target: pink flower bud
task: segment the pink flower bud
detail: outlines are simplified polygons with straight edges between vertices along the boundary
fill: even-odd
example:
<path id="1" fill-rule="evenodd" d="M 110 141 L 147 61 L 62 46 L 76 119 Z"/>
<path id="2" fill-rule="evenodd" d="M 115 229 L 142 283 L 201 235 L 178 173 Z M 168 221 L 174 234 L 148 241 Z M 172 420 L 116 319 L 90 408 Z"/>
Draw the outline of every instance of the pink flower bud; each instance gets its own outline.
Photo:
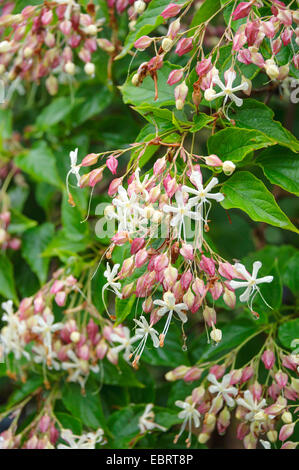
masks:
<path id="1" fill-rule="evenodd" d="M 153 301 L 151 296 L 147 298 L 146 298 L 143 303 L 142 306 L 143 311 L 146 313 L 150 313 L 153 309 L 154 306 Z"/>
<path id="2" fill-rule="evenodd" d="M 206 165 L 214 167 L 222 167 L 223 163 L 217 155 L 211 155 L 209 156 L 204 158 Z"/>
<path id="3" fill-rule="evenodd" d="M 111 173 L 115 175 L 118 165 L 118 160 L 112 155 L 107 159 L 106 164 L 108 168 L 111 172 Z"/>
<path id="4" fill-rule="evenodd" d="M 98 325 L 95 323 L 93 319 L 90 319 L 86 327 L 87 332 L 88 336 L 88 337 L 93 344 L 98 333 L 99 329 Z"/>
<path id="5" fill-rule="evenodd" d="M 248 15 L 252 7 L 252 2 L 241 2 L 232 13 L 232 19 L 235 21 L 239 19 L 244 18 Z"/>
<path id="6" fill-rule="evenodd" d="M 103 339 L 101 339 L 101 340 L 97 346 L 96 349 L 96 355 L 98 359 L 102 360 L 105 356 L 107 352 L 108 348 L 108 346 L 105 340 Z"/>
<path id="7" fill-rule="evenodd" d="M 247 40 L 248 46 L 252 46 L 255 42 L 259 31 L 259 21 L 255 21 L 253 22 L 248 22 L 245 29 L 245 34 L 247 38 Z"/>
<path id="8" fill-rule="evenodd" d="M 154 164 L 153 169 L 155 175 L 160 175 L 165 171 L 166 167 L 166 161 L 164 156 L 163 158 L 158 158 Z"/>
<path id="9" fill-rule="evenodd" d="M 239 52 L 237 57 L 239 62 L 243 63 L 247 65 L 248 65 L 252 63 L 252 56 L 251 52 L 247 49 L 241 49 Z"/>
<path id="10" fill-rule="evenodd" d="M 275 401 L 278 397 L 280 393 L 281 389 L 280 388 L 276 383 L 272 383 L 270 387 L 268 389 L 268 395 Z"/>
<path id="11" fill-rule="evenodd" d="M 189 52 L 193 49 L 193 45 L 192 38 L 181 38 L 178 42 L 175 52 L 180 56 L 181 56 Z"/>
<path id="12" fill-rule="evenodd" d="M 281 35 L 282 43 L 283 41 L 284 46 L 288 45 L 291 41 L 293 33 L 294 32 L 290 29 L 288 28 L 286 29 L 285 29 Z"/>
<path id="13" fill-rule="evenodd" d="M 272 50 L 274 55 L 277 55 L 279 51 L 280 51 L 282 46 L 282 42 L 280 38 L 275 39 L 272 43 Z"/>
<path id="14" fill-rule="evenodd" d="M 293 58 L 293 62 L 296 69 L 299 69 L 299 54 L 296 54 Z"/>
<path id="15" fill-rule="evenodd" d="M 33 304 L 34 302 L 34 311 L 35 313 L 39 313 L 42 312 L 45 306 L 45 304 L 44 300 L 42 296 L 42 294 L 38 294 L 35 298 Z"/>
<path id="16" fill-rule="evenodd" d="M 183 273 L 183 274 L 180 281 L 183 289 L 186 290 L 188 289 L 193 279 L 193 277 L 192 273 L 190 270 L 190 269 Z"/>
<path id="17" fill-rule="evenodd" d="M 185 243 L 182 243 L 182 248 L 180 249 L 180 253 L 184 258 L 188 260 L 193 261 L 194 257 L 193 250 L 193 246 Z"/>
<path id="18" fill-rule="evenodd" d="M 140 249 L 136 254 L 135 259 L 135 263 L 137 268 L 142 267 L 140 266 L 144 265 L 148 258 L 148 254 L 146 250 L 147 249 Z"/>
<path id="19" fill-rule="evenodd" d="M 183 365 L 177 367 L 173 370 L 166 373 L 165 378 L 168 381 L 175 381 L 181 379 L 183 379 L 185 375 L 190 369 L 189 367 Z"/>
<path id="20" fill-rule="evenodd" d="M 227 407 L 225 407 L 220 413 L 218 418 L 217 421 L 217 429 L 219 434 L 221 435 L 225 434 L 227 428 L 229 427 L 230 423 L 230 413 Z"/>
<path id="21" fill-rule="evenodd" d="M 91 166 L 97 163 L 99 156 L 98 154 L 93 153 L 86 155 L 83 159 L 80 166 L 86 167 Z"/>
<path id="22" fill-rule="evenodd" d="M 269 350 L 265 350 L 262 356 L 263 357 L 261 357 L 266 369 L 269 370 L 272 368 L 275 362 L 275 355 L 273 351 Z"/>
<path id="23" fill-rule="evenodd" d="M 184 74 L 184 73 L 183 69 L 176 69 L 171 71 L 168 77 L 167 84 L 172 85 L 173 85 L 180 81 L 182 78 Z"/>
<path id="24" fill-rule="evenodd" d="M 215 275 L 215 265 L 214 260 L 203 255 L 199 264 L 199 265 L 202 270 L 207 274 L 212 277 Z"/>
<path id="25" fill-rule="evenodd" d="M 149 38 L 151 37 L 144 35 L 146 36 L 141 36 L 136 42 L 135 40 L 134 46 L 135 48 L 140 50 L 144 50 L 148 47 L 149 47 L 152 42 L 152 38 Z"/>
<path id="26" fill-rule="evenodd" d="M 39 422 L 39 428 L 42 433 L 48 432 L 47 431 L 49 427 L 51 422 L 51 418 L 47 415 L 43 415 Z"/>
<path id="27" fill-rule="evenodd" d="M 190 368 L 189 368 L 187 372 L 184 374 L 183 379 L 186 382 L 192 382 L 200 379 L 201 375 L 202 375 L 203 369 L 201 369 L 195 366 L 194 366 Z"/>
<path id="28" fill-rule="evenodd" d="M 262 386 L 257 382 L 255 382 L 255 383 L 249 386 L 249 390 L 250 390 L 253 396 L 256 401 L 260 401 L 262 394 Z"/>
<path id="29" fill-rule="evenodd" d="M 279 440 L 283 442 L 284 441 L 290 437 L 293 433 L 294 431 L 295 423 L 290 423 L 292 424 L 287 424 L 283 425 L 281 429 L 280 430 L 279 436 Z"/>
<path id="30" fill-rule="evenodd" d="M 250 366 L 248 366 L 243 369 L 242 374 L 241 383 L 243 383 L 247 381 L 253 376 L 254 372 L 253 368 Z"/>
<path id="31" fill-rule="evenodd" d="M 145 239 L 143 238 L 135 238 L 132 243 L 131 246 L 131 253 L 132 255 L 135 254 L 144 247 L 145 243 Z"/>
<path id="32" fill-rule="evenodd" d="M 238 276 L 236 271 L 234 267 L 229 263 L 227 262 L 224 263 L 220 262 L 219 265 L 218 270 L 219 274 L 227 279 L 231 280 L 237 277 Z"/>
<path id="33" fill-rule="evenodd" d="M 230 375 L 231 375 L 230 385 L 234 385 L 240 382 L 242 375 L 242 369 L 234 369 L 236 370 L 231 371 Z"/>
<path id="34" fill-rule="evenodd" d="M 69 35 L 72 29 L 72 24 L 69 20 L 65 19 L 59 24 L 59 28 L 64 35 Z"/>
<path id="35" fill-rule="evenodd" d="M 169 174 L 163 181 L 163 185 L 167 194 L 169 198 L 173 197 L 174 194 L 178 188 L 178 186 L 175 178 L 171 178 L 171 177 Z"/>
<path id="36" fill-rule="evenodd" d="M 167 290 L 171 289 L 177 280 L 178 276 L 178 270 L 174 267 L 170 265 L 163 271 L 164 279 L 163 284 L 166 290 Z"/>
<path id="37" fill-rule="evenodd" d="M 119 246 L 125 244 L 128 240 L 128 232 L 124 231 L 116 233 L 112 238 L 111 237 L 112 242 Z"/>
<path id="38" fill-rule="evenodd" d="M 117 178 L 113 180 L 112 180 L 109 186 L 108 190 L 108 194 L 109 196 L 113 196 L 118 190 L 118 188 L 122 183 L 122 178 Z"/>
<path id="39" fill-rule="evenodd" d="M 51 22 L 53 17 L 53 13 L 52 10 L 46 10 L 42 13 L 41 20 L 42 24 L 45 25 L 49 25 Z"/>
<path id="40" fill-rule="evenodd" d="M 199 296 L 203 296 L 205 292 L 205 285 L 203 280 L 196 277 L 192 285 L 193 291 Z"/>
<path id="41" fill-rule="evenodd" d="M 190 310 L 191 309 L 195 300 L 195 297 L 191 289 L 189 288 L 187 292 L 185 293 L 183 297 L 183 301 L 187 306 Z"/>
<path id="42" fill-rule="evenodd" d="M 236 301 L 236 296 L 235 292 L 230 290 L 231 289 L 224 288 L 224 290 L 223 299 L 226 305 L 232 309 L 236 308 L 235 307 Z"/>
<path id="43" fill-rule="evenodd" d="M 266 22 L 262 22 L 261 25 L 261 31 L 269 38 L 273 38 L 275 35 L 275 27 L 272 21 L 268 21 Z"/>
<path id="44" fill-rule="evenodd" d="M 55 280 L 52 286 L 51 285 L 50 293 L 55 294 L 60 291 L 60 290 L 64 288 L 65 284 L 65 282 L 61 280 Z"/>
<path id="45" fill-rule="evenodd" d="M 215 309 L 210 307 L 206 306 L 203 311 L 203 315 L 204 319 L 210 328 L 213 325 L 215 325 L 217 321 Z"/>
<path id="46" fill-rule="evenodd" d="M 249 431 L 249 427 L 247 423 L 242 423 L 238 425 L 237 430 L 237 439 L 242 440 L 243 440 L 248 433 Z"/>
<path id="47" fill-rule="evenodd" d="M 277 15 L 277 18 L 286 26 L 292 26 L 292 12 L 291 10 L 283 9 L 279 9 L 279 11 Z"/>
<path id="48" fill-rule="evenodd" d="M 221 283 L 219 282 L 215 282 L 213 286 L 209 288 L 209 292 L 211 293 L 213 300 L 217 300 L 221 295 L 223 291 L 223 287 Z"/>
<path id="49" fill-rule="evenodd" d="M 78 357 L 83 360 L 89 360 L 90 356 L 89 348 L 86 344 L 78 348 Z"/>
<path id="50" fill-rule="evenodd" d="M 252 52 L 251 55 L 251 62 L 259 67 L 263 67 L 265 65 L 265 61 L 262 55 L 263 54 L 261 54 L 257 52 Z"/>
<path id="51" fill-rule="evenodd" d="M 134 292 L 134 282 L 130 283 L 123 287 L 122 292 L 122 299 L 126 299 L 130 297 Z"/>
<path id="52" fill-rule="evenodd" d="M 124 260 L 122 267 L 119 273 L 119 277 L 121 278 L 125 278 L 131 276 L 135 268 L 134 258 L 132 255 L 131 257 Z"/>
<path id="53" fill-rule="evenodd" d="M 21 245 L 21 240 L 17 238 L 11 238 L 13 239 L 9 240 L 8 244 L 9 248 L 15 251 L 19 250 Z"/>
<path id="54" fill-rule="evenodd" d="M 67 295 L 66 294 L 64 291 L 59 291 L 55 296 L 55 301 L 57 305 L 61 307 L 65 305 Z"/>
<path id="55" fill-rule="evenodd" d="M 89 185 L 90 187 L 94 187 L 98 182 L 102 180 L 103 176 L 103 168 L 97 168 L 99 169 L 92 170 L 89 174 Z"/>
<path id="56" fill-rule="evenodd" d="M 297 442 L 289 441 L 285 442 L 281 447 L 281 449 L 296 449 L 298 444 Z"/>
<path id="57" fill-rule="evenodd" d="M 207 74 L 212 68 L 211 58 L 209 57 L 208 59 L 204 59 L 197 63 L 196 67 L 196 71 L 199 77 L 201 77 Z"/>
<path id="58" fill-rule="evenodd" d="M 286 385 L 288 381 L 288 375 L 280 370 L 280 371 L 277 372 L 274 377 L 277 384 L 280 388 L 284 388 Z"/>
<path id="59" fill-rule="evenodd" d="M 192 402 L 195 403 L 199 403 L 202 401 L 205 394 L 205 388 L 202 386 L 200 386 L 193 389 L 192 394 Z"/>
<path id="60" fill-rule="evenodd" d="M 165 19 L 167 19 L 175 16 L 179 13 L 181 9 L 181 5 L 178 5 L 174 3 L 170 3 L 162 12 L 160 15 Z"/>
<path id="61" fill-rule="evenodd" d="M 167 34 L 167 37 L 173 40 L 174 39 L 175 39 L 180 29 L 180 21 L 181 20 L 177 19 L 174 21 L 170 23 Z"/>

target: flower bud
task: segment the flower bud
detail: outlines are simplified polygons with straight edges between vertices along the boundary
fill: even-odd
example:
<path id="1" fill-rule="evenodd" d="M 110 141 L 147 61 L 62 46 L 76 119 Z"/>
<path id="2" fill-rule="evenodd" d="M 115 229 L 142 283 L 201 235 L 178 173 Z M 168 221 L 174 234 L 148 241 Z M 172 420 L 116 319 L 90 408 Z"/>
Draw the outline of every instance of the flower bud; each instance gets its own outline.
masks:
<path id="1" fill-rule="evenodd" d="M 286 424 L 281 427 L 279 434 L 279 440 L 283 442 L 284 441 L 288 439 L 293 433 L 294 431 L 295 423 L 289 423 L 291 424 Z"/>
<path id="2" fill-rule="evenodd" d="M 74 75 L 75 73 L 75 64 L 72 62 L 67 62 L 64 67 L 65 72 L 70 75 Z"/>
<path id="3" fill-rule="evenodd" d="M 176 104 L 176 108 L 179 110 L 182 110 L 184 106 L 184 103 L 188 93 L 188 88 L 184 80 L 181 84 L 176 87 L 174 92 Z"/>
<path id="4" fill-rule="evenodd" d="M 203 157 L 206 164 L 206 165 L 214 167 L 222 167 L 223 163 L 217 155 L 212 154 L 207 157 Z"/>
<path id="5" fill-rule="evenodd" d="M 193 246 L 185 243 L 182 243 L 182 248 L 180 249 L 180 253 L 184 258 L 188 260 L 193 261 L 194 257 L 193 250 Z"/>
<path id="6" fill-rule="evenodd" d="M 195 366 L 194 366 L 190 368 L 189 369 L 185 374 L 183 378 L 184 381 L 187 382 L 191 382 L 197 380 L 201 377 L 203 370 Z"/>
<path id="7" fill-rule="evenodd" d="M 175 381 L 181 379 L 183 379 L 185 375 L 189 370 L 191 368 L 181 365 L 183 366 L 179 366 L 173 370 L 166 373 L 165 375 L 165 379 L 168 381 Z"/>
<path id="8" fill-rule="evenodd" d="M 183 301 L 187 306 L 190 310 L 194 302 L 195 298 L 195 297 L 191 289 L 189 288 L 185 295 L 183 297 Z"/>
<path id="9" fill-rule="evenodd" d="M 221 341 L 222 337 L 222 331 L 219 329 L 214 328 L 211 332 L 210 335 L 211 339 L 217 343 Z"/>
<path id="10" fill-rule="evenodd" d="M 222 169 L 224 174 L 229 176 L 230 175 L 233 173 L 236 167 L 234 163 L 230 161 L 225 161 L 224 163 L 223 161 Z"/>
<path id="11" fill-rule="evenodd" d="M 234 11 L 233 10 L 232 17 L 233 21 L 235 21 L 239 19 L 244 18 L 248 16 L 252 7 L 252 2 L 241 2 L 241 4 L 240 2 Z"/>
<path id="12" fill-rule="evenodd" d="M 181 9 L 181 5 L 178 5 L 174 3 L 170 3 L 162 12 L 160 15 L 165 19 L 167 19 L 175 16 L 179 13 Z"/>
<path id="13" fill-rule="evenodd" d="M 134 44 L 135 48 L 142 51 L 149 47 L 153 40 L 153 39 L 148 36 L 141 36 Z"/>
<path id="14" fill-rule="evenodd" d="M 210 439 L 210 435 L 206 433 L 200 433 L 198 437 L 198 441 L 200 444 L 204 444 Z"/>
<path id="15" fill-rule="evenodd" d="M 261 357 L 266 369 L 269 370 L 272 368 L 275 362 L 275 356 L 273 352 L 274 351 L 269 350 L 265 350 L 262 356 L 263 357 Z"/>
<path id="16" fill-rule="evenodd" d="M 122 292 L 122 299 L 126 299 L 131 296 L 134 292 L 134 282 L 130 283 L 123 287 Z"/>
<path id="17" fill-rule="evenodd" d="M 167 34 L 167 36 L 173 40 L 174 39 L 175 39 L 181 27 L 179 18 L 170 23 L 169 28 Z"/>
<path id="18" fill-rule="evenodd" d="M 138 14 L 142 14 L 146 7 L 146 3 L 142 0 L 138 0 L 134 2 L 134 11 Z"/>
<path id="19" fill-rule="evenodd" d="M 277 65 L 275 63 L 273 59 L 267 59 L 265 65 L 265 70 L 267 74 L 271 80 L 275 80 L 278 77 L 279 73 L 279 69 Z"/>
<path id="20" fill-rule="evenodd" d="M 180 56 L 181 56 L 189 52 L 193 49 L 193 43 L 192 38 L 181 38 L 178 42 L 175 52 Z"/>
<path id="21" fill-rule="evenodd" d="M 165 157 L 164 157 L 157 159 L 153 167 L 153 171 L 155 175 L 160 175 L 165 171 L 166 167 L 166 161 Z"/>
<path id="22" fill-rule="evenodd" d="M 92 172 L 89 173 L 89 185 L 90 187 L 94 187 L 98 182 L 102 180 L 103 176 L 103 167 L 90 171 Z"/>
<path id="23" fill-rule="evenodd" d="M 70 340 L 74 343 L 78 343 L 80 340 L 81 335 L 80 334 L 78 331 L 73 331 L 70 335 Z"/>
<path id="24" fill-rule="evenodd" d="M 84 70 L 87 75 L 94 76 L 95 72 L 95 65 L 91 62 L 87 62 L 84 67 Z"/>
<path id="25" fill-rule="evenodd" d="M 282 421 L 286 424 L 291 424 L 293 419 L 291 413 L 287 411 L 285 411 L 282 415 L 281 417 Z"/>
<path id="26" fill-rule="evenodd" d="M 226 305 L 232 309 L 236 308 L 235 307 L 236 301 L 236 296 L 235 292 L 232 291 L 226 288 L 224 288 L 224 290 L 223 299 Z"/>

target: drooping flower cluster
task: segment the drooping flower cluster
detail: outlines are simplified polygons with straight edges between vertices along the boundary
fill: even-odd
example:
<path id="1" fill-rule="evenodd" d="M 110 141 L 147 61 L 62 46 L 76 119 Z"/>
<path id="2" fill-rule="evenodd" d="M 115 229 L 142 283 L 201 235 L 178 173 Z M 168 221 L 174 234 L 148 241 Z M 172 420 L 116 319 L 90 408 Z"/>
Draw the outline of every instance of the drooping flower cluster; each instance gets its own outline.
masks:
<path id="1" fill-rule="evenodd" d="M 188 88 L 187 83 L 191 81 L 193 88 L 192 100 L 197 109 L 202 99 L 202 90 L 206 101 L 212 101 L 217 98 L 224 97 L 223 108 L 226 104 L 228 99 L 234 101 L 237 106 L 242 106 L 242 99 L 234 94 L 242 90 L 247 96 L 251 94 L 251 82 L 246 76 L 246 70 L 242 65 L 253 65 L 266 73 L 269 79 L 277 82 L 285 80 L 291 71 L 299 68 L 299 30 L 298 26 L 299 20 L 298 11 L 290 9 L 284 2 L 273 1 L 269 16 L 260 17 L 260 8 L 264 6 L 264 1 L 251 1 L 240 3 L 233 12 L 231 17 L 233 21 L 243 19 L 241 26 L 235 31 L 230 21 L 224 30 L 219 31 L 219 40 L 211 45 L 209 41 L 209 25 L 194 27 L 190 29 L 186 19 L 186 14 L 190 7 L 189 2 L 181 6 L 171 2 L 161 14 L 165 21 L 171 18 L 178 17 L 169 24 L 167 33 L 160 37 L 141 36 L 134 43 L 136 50 L 148 50 L 151 46 L 155 45 L 155 55 L 147 62 L 142 63 L 132 78 L 132 83 L 138 87 L 147 76 L 151 76 L 155 82 L 156 92 L 156 99 L 158 99 L 157 80 L 157 71 L 162 68 L 166 59 L 171 52 L 180 57 L 188 55 L 188 59 L 186 65 L 171 71 L 167 81 L 170 86 L 177 85 L 174 92 L 175 100 L 177 109 L 181 110 L 188 95 Z M 218 64 L 220 49 L 223 45 L 231 48 L 231 67 L 223 71 Z M 287 61 L 281 62 L 280 52 L 291 47 L 293 51 Z M 199 77 L 196 81 L 191 77 L 194 69 Z M 214 27 L 213 34 L 217 36 L 217 31 Z M 224 82 L 220 77 L 224 71 Z M 228 117 L 225 111 L 224 116 Z"/>
<path id="2" fill-rule="evenodd" d="M 219 435 L 224 435 L 234 418 L 238 421 L 237 432 L 237 438 L 243 441 L 244 447 L 248 449 L 256 448 L 259 444 L 263 447 L 269 448 L 278 446 L 283 449 L 294 449 L 299 443 L 290 440 L 294 432 L 297 421 L 296 416 L 298 409 L 296 405 L 299 395 L 299 384 L 298 373 L 299 357 L 295 355 L 286 355 L 278 348 L 276 353 L 269 347 L 251 361 L 249 365 L 238 369 L 234 368 L 234 354 L 229 355 L 225 363 L 217 365 L 206 364 L 192 367 L 180 366 L 166 374 L 166 380 L 173 381 L 182 379 L 188 383 L 201 380 L 201 382 L 184 401 L 178 400 L 175 405 L 184 410 L 177 415 L 183 420 L 179 433 L 174 440 L 177 441 L 188 426 L 189 432 L 186 442 L 190 447 L 192 431 L 196 435 L 200 443 L 205 444 L 210 438 L 212 433 L 217 430 Z M 262 366 L 269 376 L 264 386 L 258 382 L 258 368 Z"/>
<path id="3" fill-rule="evenodd" d="M 115 348 L 113 342 L 117 339 L 123 342 L 127 334 L 126 328 L 120 325 L 115 329 L 108 320 L 103 320 L 98 314 L 94 306 L 86 301 L 73 307 L 68 300 L 74 300 L 77 292 L 81 292 L 78 281 L 72 276 L 66 276 L 61 270 L 53 274 L 52 280 L 44 286 L 36 295 L 22 300 L 17 311 L 14 312 L 12 300 L 2 303 L 4 325 L 0 333 L 0 351 L 2 359 L 7 363 L 8 374 L 12 377 L 21 376 L 24 381 L 29 368 L 41 366 L 45 381 L 45 385 L 48 387 L 47 370 L 67 374 L 67 381 L 78 382 L 83 390 L 87 379 L 91 371 L 97 373 L 99 369 L 99 363 L 105 357 L 113 364 L 117 365 L 119 348 Z M 55 304 L 60 307 L 67 307 L 59 320 L 54 317 Z M 79 316 L 81 311 L 89 315 L 89 320 L 82 324 Z M 25 364 L 20 366 L 19 361 L 23 356 L 26 360 Z M 95 316 L 97 323 L 91 317 Z"/>

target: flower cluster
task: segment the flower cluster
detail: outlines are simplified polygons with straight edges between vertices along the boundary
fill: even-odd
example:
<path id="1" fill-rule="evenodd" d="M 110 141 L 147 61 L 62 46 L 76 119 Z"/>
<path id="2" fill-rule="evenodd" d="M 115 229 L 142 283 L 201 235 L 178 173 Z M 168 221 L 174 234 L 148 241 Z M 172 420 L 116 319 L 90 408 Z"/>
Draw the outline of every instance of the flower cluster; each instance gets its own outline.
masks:
<path id="1" fill-rule="evenodd" d="M 201 380 L 201 384 L 192 390 L 192 394 L 183 401 L 179 400 L 174 404 L 183 410 L 177 415 L 183 420 L 179 433 L 174 440 L 177 441 L 188 426 L 189 432 L 186 442 L 190 447 L 192 431 L 196 434 L 199 442 L 205 444 L 216 429 L 219 435 L 225 434 L 233 419 L 238 421 L 237 432 L 237 438 L 243 441 L 244 447 L 248 449 L 256 448 L 259 443 L 266 448 L 279 445 L 282 449 L 295 449 L 298 443 L 289 440 L 293 434 L 298 420 L 295 416 L 298 411 L 295 404 L 299 396 L 299 384 L 298 373 L 299 357 L 295 355 L 286 355 L 281 351 L 276 353 L 269 347 L 253 359 L 250 364 L 235 370 L 233 355 L 229 356 L 225 363 L 213 365 L 209 364 L 191 367 L 180 366 L 166 374 L 166 379 L 170 381 L 183 379 L 186 383 Z M 268 379 L 265 385 L 258 383 L 259 369 L 263 367 L 268 374 Z"/>
<path id="2" fill-rule="evenodd" d="M 186 65 L 170 72 L 167 82 L 170 86 L 180 83 L 174 90 L 175 101 L 177 109 L 181 110 L 188 95 L 189 85 L 193 83 L 193 92 L 192 96 L 193 104 L 198 108 L 202 98 L 202 91 L 207 102 L 224 96 L 223 108 L 226 104 L 228 99 L 234 101 L 237 106 L 242 106 L 242 99 L 234 94 L 239 91 L 243 91 L 247 96 L 251 94 L 251 81 L 244 75 L 246 70 L 243 66 L 252 64 L 266 73 L 270 80 L 282 81 L 287 78 L 292 68 L 299 69 L 299 55 L 298 51 L 299 35 L 298 25 L 299 21 L 298 11 L 292 10 L 282 2 L 272 1 L 271 14 L 261 18 L 259 10 L 265 3 L 261 1 L 240 2 L 233 12 L 231 20 L 245 19 L 236 31 L 232 28 L 231 21 L 221 34 L 219 40 L 211 49 L 208 36 L 209 26 L 190 27 L 186 22 L 186 14 L 191 6 L 189 2 L 183 5 L 170 3 L 161 14 L 165 21 L 171 18 L 178 17 L 169 24 L 167 33 L 160 37 L 140 36 L 135 43 L 135 48 L 140 51 L 148 49 L 154 44 L 156 54 L 147 62 L 142 63 L 132 78 L 132 83 L 137 86 L 141 84 L 146 76 L 151 76 L 155 82 L 156 92 L 156 99 L 158 98 L 157 81 L 157 71 L 163 67 L 167 55 L 172 51 L 179 57 L 189 54 Z M 224 82 L 220 77 L 221 72 L 218 63 L 221 46 L 231 46 L 231 67 L 224 72 Z M 286 63 L 282 63 L 278 55 L 284 49 L 292 46 L 293 52 Z M 192 74 L 194 69 L 199 78 L 194 82 Z M 241 77 L 235 85 L 237 77 Z M 223 114 L 229 119 L 225 112 Z"/>
<path id="3" fill-rule="evenodd" d="M 78 382 L 83 390 L 87 379 L 91 371 L 95 373 L 99 371 L 99 363 L 105 357 L 113 364 L 117 365 L 119 348 L 114 348 L 113 342 L 116 338 L 122 340 L 126 337 L 126 330 L 121 324 L 115 329 L 109 321 L 101 319 L 93 305 L 86 301 L 73 307 L 72 305 L 76 295 L 80 290 L 79 284 L 73 276 L 66 276 L 61 270 L 53 274 L 52 280 L 33 296 L 22 300 L 17 311 L 13 311 L 13 301 L 2 302 L 2 308 L 5 312 L 2 316 L 2 320 L 5 324 L 0 333 L 0 349 L 7 364 L 8 374 L 14 378 L 18 375 L 26 381 L 26 372 L 29 367 L 41 365 L 44 376 L 45 385 L 48 386 L 47 371 L 67 373 L 67 381 Z M 59 322 L 55 317 L 55 304 L 60 307 L 64 307 L 68 301 L 68 307 L 62 315 Z M 90 317 L 88 321 L 82 324 L 79 316 L 81 312 L 86 312 Z M 22 367 L 19 362 L 23 356 L 26 360 Z M 92 316 L 96 317 L 97 323 L 93 320 Z"/>
<path id="4" fill-rule="evenodd" d="M 19 249 L 21 245 L 21 241 L 18 237 L 13 237 L 9 232 L 9 226 L 11 219 L 11 214 L 9 211 L 5 211 L 1 213 L 0 214 L 0 247 L 3 251 L 9 248 L 13 250 L 19 250 Z"/>

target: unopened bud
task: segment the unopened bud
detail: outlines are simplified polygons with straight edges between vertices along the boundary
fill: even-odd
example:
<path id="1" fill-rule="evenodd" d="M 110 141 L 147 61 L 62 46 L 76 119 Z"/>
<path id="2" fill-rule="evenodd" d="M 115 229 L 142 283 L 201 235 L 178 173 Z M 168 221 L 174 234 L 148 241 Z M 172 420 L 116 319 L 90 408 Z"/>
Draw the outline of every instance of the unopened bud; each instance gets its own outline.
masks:
<path id="1" fill-rule="evenodd" d="M 229 176 L 230 175 L 234 172 L 236 167 L 234 163 L 231 161 L 225 161 L 222 166 L 222 171 L 223 169 L 224 174 Z"/>

